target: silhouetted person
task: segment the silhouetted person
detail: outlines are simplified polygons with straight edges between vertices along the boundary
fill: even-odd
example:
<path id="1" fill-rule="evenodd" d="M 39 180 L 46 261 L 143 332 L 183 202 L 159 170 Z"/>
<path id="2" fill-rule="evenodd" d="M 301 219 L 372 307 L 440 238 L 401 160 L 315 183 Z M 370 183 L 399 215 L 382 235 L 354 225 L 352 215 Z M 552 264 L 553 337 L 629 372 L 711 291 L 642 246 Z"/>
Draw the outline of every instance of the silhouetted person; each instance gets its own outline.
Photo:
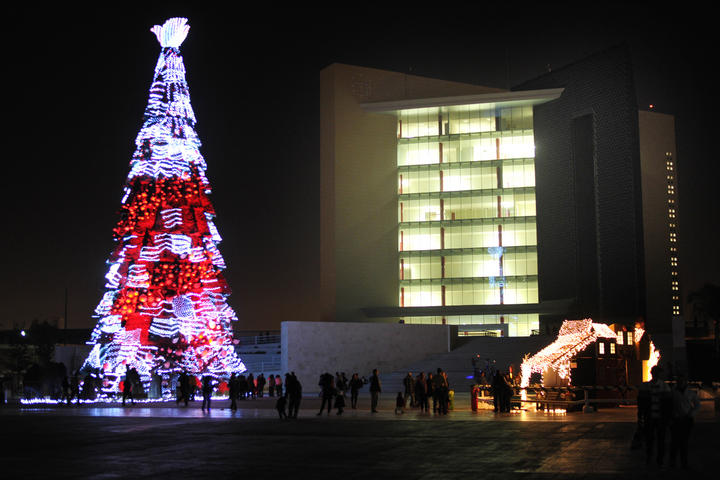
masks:
<path id="1" fill-rule="evenodd" d="M 207 375 L 202 378 L 202 392 L 203 398 L 202 407 L 201 407 L 204 412 L 206 409 L 209 413 L 211 406 L 211 398 L 213 390 L 213 380 L 211 376 Z"/>
<path id="2" fill-rule="evenodd" d="M 369 388 L 371 396 L 371 413 L 377 413 L 377 408 L 379 400 L 379 395 L 382 391 L 381 387 L 381 383 L 378 374 L 378 370 L 374 369 L 371 377 L 369 383 Z"/>
<path id="3" fill-rule="evenodd" d="M 276 375 L 272 374 L 268 377 L 267 381 L 268 389 L 268 396 L 273 397 L 275 393 L 275 376 Z"/>
<path id="4" fill-rule="evenodd" d="M 427 413 L 429 409 L 429 405 L 427 393 L 427 384 L 424 372 L 420 372 L 420 373 L 416 379 L 414 387 L 415 397 L 416 404 L 420 407 L 420 411 L 423 411 Z"/>
<path id="5" fill-rule="evenodd" d="M 449 405 L 449 386 L 446 374 L 441 368 L 438 368 L 434 380 L 434 389 L 436 393 L 438 401 L 438 413 L 443 415 L 448 413 Z"/>
<path id="6" fill-rule="evenodd" d="M 239 395 L 239 380 L 234 372 L 232 374 L 228 382 L 229 392 L 229 396 L 231 401 L 230 408 L 233 412 L 237 410 L 237 399 Z"/>
<path id="7" fill-rule="evenodd" d="M 285 411 L 287 401 L 287 397 L 285 396 L 279 396 L 276 402 L 276 406 L 275 407 L 278 412 L 280 420 L 289 418 Z"/>
<path id="8" fill-rule="evenodd" d="M 688 445 L 690 433 L 694 423 L 694 416 L 699 409 L 700 405 L 697 393 L 688 387 L 687 377 L 681 374 L 677 376 L 676 388 L 672 391 L 673 409 L 673 416 L 671 426 L 670 464 L 674 468 L 679 453 L 682 468 L 688 469 Z"/>
<path id="9" fill-rule="evenodd" d="M 134 406 L 133 387 L 133 377 L 131 368 L 126 368 L 126 372 L 125 379 L 123 385 L 122 405 L 125 407 L 126 399 L 130 399 L 131 402 Z"/>
<path id="10" fill-rule="evenodd" d="M 396 399 L 395 414 L 403 414 L 404 412 L 404 408 L 406 401 L 406 399 L 402 392 L 398 392 Z"/>
<path id="11" fill-rule="evenodd" d="M 319 412 L 318 411 L 317 415 L 321 415 L 323 411 L 326 404 L 327 404 L 327 412 L 329 416 L 332 406 L 332 400 L 335 392 L 334 381 L 333 376 L 328 372 L 324 372 L 326 373 L 321 374 L 318 384 L 321 388 L 322 401 Z"/>
<path id="12" fill-rule="evenodd" d="M 346 404 L 344 392 L 340 391 L 335 395 L 335 399 L 334 406 L 337 410 L 337 415 L 342 415 L 343 412 Z"/>
<path id="13" fill-rule="evenodd" d="M 351 408 L 356 410 L 358 401 L 359 389 L 363 387 L 364 383 L 359 377 L 358 373 L 354 373 L 352 377 L 349 382 L 349 386 L 351 395 Z"/>
<path id="14" fill-rule="evenodd" d="M 407 376 L 403 379 L 404 393 L 404 401 L 406 406 L 409 398 L 410 400 L 410 407 L 415 407 L 415 393 L 414 395 L 415 382 L 414 378 L 411 372 L 408 372 Z"/>
<path id="15" fill-rule="evenodd" d="M 659 467 L 663 465 L 665 449 L 665 434 L 672 415 L 672 392 L 662 378 L 662 369 L 656 365 L 651 370 L 652 379 L 648 382 L 644 382 L 638 392 L 638 410 L 644 424 L 646 448 L 646 462 L 650 464 L 653 454 L 653 450 L 656 450 L 656 461 Z"/>
<path id="16" fill-rule="evenodd" d="M 302 396 L 302 386 L 294 372 L 286 374 L 286 382 L 285 380 L 286 393 L 288 397 L 288 418 L 297 418 L 297 417 Z"/>
<path id="17" fill-rule="evenodd" d="M 432 398 L 432 403 L 433 413 L 437 413 L 437 393 L 435 389 L 435 381 L 432 372 L 428 372 L 426 382 L 428 399 Z"/>
<path id="18" fill-rule="evenodd" d="M 279 374 L 275 376 L 275 391 L 277 396 L 283 396 L 283 384 L 281 376 Z"/>
<path id="19" fill-rule="evenodd" d="M 263 373 L 261 373 L 257 378 L 256 380 L 257 384 L 257 394 L 258 398 L 263 398 L 264 394 L 264 389 L 266 382 L 266 380 Z"/>
<path id="20" fill-rule="evenodd" d="M 256 386 L 255 379 L 252 373 L 250 373 L 247 378 L 248 388 L 248 397 L 253 399 L 256 398 Z"/>
<path id="21" fill-rule="evenodd" d="M 179 393 L 177 401 L 178 405 L 182 401 L 186 407 L 190 399 L 190 378 L 186 372 L 182 371 L 178 379 L 178 389 Z"/>

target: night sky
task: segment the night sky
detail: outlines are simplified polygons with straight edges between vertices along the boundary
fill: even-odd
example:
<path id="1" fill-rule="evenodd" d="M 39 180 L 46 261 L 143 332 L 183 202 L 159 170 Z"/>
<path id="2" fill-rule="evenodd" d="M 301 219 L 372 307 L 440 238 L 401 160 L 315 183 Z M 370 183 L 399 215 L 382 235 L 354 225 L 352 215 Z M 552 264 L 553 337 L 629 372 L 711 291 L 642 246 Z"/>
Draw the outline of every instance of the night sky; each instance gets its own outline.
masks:
<path id="1" fill-rule="evenodd" d="M 720 284 L 720 258 L 717 250 L 719 203 L 715 190 L 720 171 L 711 141 L 716 135 L 712 115 L 717 108 L 715 91 L 716 35 L 709 12 L 677 12 L 653 3 L 567 10 L 567 6 L 538 1 L 535 7 L 497 7 L 486 1 L 476 7 L 443 5 L 438 11 L 412 5 L 413 12 L 370 4 L 347 4 L 341 9 L 258 9 L 233 12 L 222 8 L 189 8 L 176 1 L 169 8 L 156 1 L 144 8 L 13 7 L 4 15 L 3 42 L 4 102 L 4 159 L 0 329 L 63 316 L 64 292 L 68 288 L 68 328 L 92 327 L 95 322 L 91 315 L 103 292 L 106 259 L 113 248 L 112 232 L 160 48 L 150 28 L 173 16 L 188 17 L 191 30 L 181 48 L 194 109 L 217 214 L 216 223 L 224 240 L 219 246 L 228 266 L 225 273 L 233 292 L 228 301 L 238 314 L 241 330 L 273 330 L 284 320 L 316 320 L 316 291 L 319 281 L 319 72 L 323 67 L 338 62 L 502 88 L 506 88 L 620 43 L 628 43 L 634 60 L 639 107 L 654 104 L 657 111 L 676 115 L 679 169 L 681 276 L 685 293 L 709 281 Z"/>

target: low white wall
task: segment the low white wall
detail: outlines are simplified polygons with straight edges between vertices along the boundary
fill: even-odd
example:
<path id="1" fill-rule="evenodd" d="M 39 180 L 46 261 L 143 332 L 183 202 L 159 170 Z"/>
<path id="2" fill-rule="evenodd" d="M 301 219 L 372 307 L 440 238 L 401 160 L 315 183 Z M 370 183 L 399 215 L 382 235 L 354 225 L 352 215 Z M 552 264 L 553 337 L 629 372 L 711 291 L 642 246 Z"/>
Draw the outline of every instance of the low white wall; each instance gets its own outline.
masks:
<path id="1" fill-rule="evenodd" d="M 314 392 L 319 390 L 317 383 L 322 372 L 345 372 L 349 379 L 354 372 L 369 378 L 374 368 L 378 368 L 381 374 L 399 370 L 432 354 L 448 352 L 457 336 L 457 327 L 444 325 L 412 325 L 392 323 L 306 322 L 288 321 L 281 324 L 281 366 L 283 374 L 293 370 L 302 384 L 304 392 Z"/>

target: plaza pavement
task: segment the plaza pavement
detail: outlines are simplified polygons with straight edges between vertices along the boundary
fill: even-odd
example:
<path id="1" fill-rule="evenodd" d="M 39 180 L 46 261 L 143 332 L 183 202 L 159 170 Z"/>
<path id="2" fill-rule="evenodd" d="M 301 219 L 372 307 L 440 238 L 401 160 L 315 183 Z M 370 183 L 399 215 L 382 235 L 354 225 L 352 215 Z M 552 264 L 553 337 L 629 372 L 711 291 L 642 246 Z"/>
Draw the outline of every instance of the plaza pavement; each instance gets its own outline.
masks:
<path id="1" fill-rule="evenodd" d="M 305 396 L 297 420 L 278 420 L 273 398 L 240 401 L 238 412 L 230 412 L 228 400 L 215 400 L 210 413 L 201 412 L 200 401 L 178 407 L 173 403 L 136 404 L 130 407 L 100 404 L 73 406 L 52 405 L 0 406 L 0 429 L 4 445 L 0 450 L 0 478 L 156 478 L 173 479 L 196 478 L 317 478 L 510 479 L 720 478 L 720 419 L 711 402 L 703 402 L 691 438 L 691 471 L 646 466 L 643 453 L 629 448 L 636 425 L 635 407 L 606 408 L 593 413 L 544 413 L 529 409 L 519 413 L 497 414 L 486 408 L 472 412 L 468 393 L 455 396 L 454 409 L 446 416 L 423 414 L 413 409 L 395 415 L 393 395 L 382 395 L 379 414 L 369 413 L 369 395 L 361 395 L 358 410 L 347 409 L 343 415 L 316 415 L 321 401 L 315 396 Z"/>

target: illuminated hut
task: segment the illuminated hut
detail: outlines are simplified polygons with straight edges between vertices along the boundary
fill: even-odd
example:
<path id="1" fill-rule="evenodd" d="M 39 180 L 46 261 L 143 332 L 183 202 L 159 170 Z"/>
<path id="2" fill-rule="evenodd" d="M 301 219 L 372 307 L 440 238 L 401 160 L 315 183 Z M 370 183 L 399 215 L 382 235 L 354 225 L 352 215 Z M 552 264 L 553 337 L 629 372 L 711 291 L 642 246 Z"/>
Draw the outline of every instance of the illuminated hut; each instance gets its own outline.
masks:
<path id="1" fill-rule="evenodd" d="M 521 366 L 522 378 L 521 386 L 526 387 L 533 383 L 538 383 L 544 386 L 601 386 L 636 385 L 649 378 L 649 369 L 659 361 L 659 354 L 642 327 L 638 326 L 630 332 L 624 326 L 595 323 L 590 319 L 564 321 L 556 340 L 533 356 L 525 358 Z"/>

